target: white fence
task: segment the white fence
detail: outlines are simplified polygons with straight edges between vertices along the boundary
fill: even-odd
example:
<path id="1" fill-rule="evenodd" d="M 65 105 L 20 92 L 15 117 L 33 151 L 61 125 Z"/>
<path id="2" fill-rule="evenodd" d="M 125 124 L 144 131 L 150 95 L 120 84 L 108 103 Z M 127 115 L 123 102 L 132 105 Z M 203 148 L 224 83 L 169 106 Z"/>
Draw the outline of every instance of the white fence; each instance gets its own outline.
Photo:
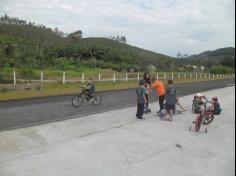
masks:
<path id="1" fill-rule="evenodd" d="M 165 80 L 170 79 L 174 80 L 181 79 L 194 79 L 198 80 L 207 79 L 222 79 L 235 78 L 235 74 L 234 73 L 228 74 L 220 74 L 200 73 L 177 73 L 179 72 L 173 73 L 165 73 L 161 72 L 163 73 L 156 73 L 156 78 L 159 79 L 163 79 Z M 29 80 L 32 82 L 39 82 L 42 84 L 45 82 L 62 82 L 62 84 L 64 84 L 74 82 L 80 82 L 84 83 L 87 77 L 88 78 L 85 73 L 82 73 L 81 76 L 74 78 L 67 77 L 66 72 L 62 72 L 61 78 L 48 80 L 50 79 L 44 79 L 44 72 L 41 72 L 39 76 L 39 80 Z M 114 82 L 119 81 L 123 81 L 127 82 L 132 80 L 136 80 L 139 81 L 142 77 L 143 74 L 139 73 L 135 74 L 134 73 L 130 74 L 126 73 L 123 77 L 119 75 L 118 77 L 115 73 L 114 73 L 112 77 L 109 78 L 105 77 L 103 78 L 101 74 L 96 75 L 98 76 L 93 76 L 94 81 L 112 81 Z M 17 78 L 17 74 L 15 70 L 13 72 L 13 84 L 16 85 L 18 81 L 19 82 L 23 82 L 27 81 L 27 79 Z"/>

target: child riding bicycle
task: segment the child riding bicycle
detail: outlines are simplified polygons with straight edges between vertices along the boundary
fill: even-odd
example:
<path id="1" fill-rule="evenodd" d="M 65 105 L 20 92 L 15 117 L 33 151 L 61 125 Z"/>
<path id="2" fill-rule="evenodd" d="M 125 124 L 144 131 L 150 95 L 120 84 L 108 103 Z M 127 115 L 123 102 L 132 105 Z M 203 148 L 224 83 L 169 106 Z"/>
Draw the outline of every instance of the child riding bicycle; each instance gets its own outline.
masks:
<path id="1" fill-rule="evenodd" d="M 203 94 L 197 93 L 198 94 L 194 95 L 194 97 L 192 105 L 192 111 L 195 113 L 200 113 L 201 111 L 201 106 L 205 103 L 206 99 L 205 96 L 201 95 Z"/>
<path id="2" fill-rule="evenodd" d="M 93 79 L 92 78 L 88 78 L 88 82 L 87 80 L 88 83 L 84 86 L 85 88 L 85 90 L 84 90 L 87 95 L 88 95 L 90 103 L 91 102 L 94 100 L 95 88 L 95 86 L 93 82 Z"/>

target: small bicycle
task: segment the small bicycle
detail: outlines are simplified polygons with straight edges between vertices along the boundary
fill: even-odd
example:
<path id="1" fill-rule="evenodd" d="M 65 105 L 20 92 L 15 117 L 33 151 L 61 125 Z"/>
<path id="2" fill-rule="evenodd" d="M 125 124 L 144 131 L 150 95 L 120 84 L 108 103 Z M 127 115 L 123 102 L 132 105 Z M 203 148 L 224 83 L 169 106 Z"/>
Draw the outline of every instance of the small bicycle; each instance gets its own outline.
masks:
<path id="1" fill-rule="evenodd" d="M 200 109 L 200 115 L 199 113 L 193 122 L 194 127 L 193 127 L 195 132 L 199 132 L 201 127 L 201 125 L 209 125 L 214 119 L 214 113 L 213 115 L 211 106 L 206 107 L 208 106 L 206 105 L 202 105 Z M 190 132 L 192 130 L 192 126 L 190 126 L 189 128 Z M 205 133 L 207 133 L 207 128 L 205 128 Z"/>
<path id="2" fill-rule="evenodd" d="M 95 93 L 92 97 L 91 99 L 88 94 L 88 93 L 85 89 L 85 87 L 80 87 L 82 90 L 80 94 L 79 92 L 79 94 L 72 97 L 72 106 L 77 107 L 77 108 L 81 106 L 83 103 L 85 99 L 88 102 L 93 104 L 94 105 L 100 105 L 102 103 L 102 99 L 101 95 Z"/>

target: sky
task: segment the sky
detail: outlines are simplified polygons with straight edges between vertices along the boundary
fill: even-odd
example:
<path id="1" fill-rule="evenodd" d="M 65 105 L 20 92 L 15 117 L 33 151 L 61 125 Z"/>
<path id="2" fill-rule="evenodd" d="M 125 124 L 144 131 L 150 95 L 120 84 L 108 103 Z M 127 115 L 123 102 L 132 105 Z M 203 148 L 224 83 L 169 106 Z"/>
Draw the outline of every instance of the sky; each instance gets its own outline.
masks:
<path id="1" fill-rule="evenodd" d="M 70 33 L 77 30 L 83 30 L 83 37 L 103 37 L 121 35 L 126 37 L 127 43 L 142 48 L 175 57 L 178 52 L 190 55 L 199 53 L 208 50 L 212 50 L 224 47 L 235 47 L 235 0 L 36 0 L 0 0 L 0 16 L 7 15 L 11 17 L 15 17 L 47 26 L 53 28 L 57 27 L 62 31 L 66 33 Z"/>

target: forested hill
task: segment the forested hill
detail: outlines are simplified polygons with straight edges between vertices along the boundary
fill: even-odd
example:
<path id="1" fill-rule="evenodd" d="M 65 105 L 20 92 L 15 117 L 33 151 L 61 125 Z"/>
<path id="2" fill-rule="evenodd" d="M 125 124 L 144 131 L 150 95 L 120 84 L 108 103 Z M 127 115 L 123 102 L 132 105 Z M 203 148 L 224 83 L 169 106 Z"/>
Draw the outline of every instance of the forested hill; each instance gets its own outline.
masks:
<path id="1" fill-rule="evenodd" d="M 29 22 L 15 18 L 11 18 L 6 15 L 0 18 L 0 68 L 7 67 L 19 67 L 37 69 L 48 69 L 73 70 L 87 68 L 110 68 L 119 71 L 142 71 L 146 70 L 165 71 L 193 71 L 193 65 L 200 66 L 204 66 L 208 69 L 216 65 L 219 65 L 228 68 L 223 68 L 224 72 L 230 72 L 234 71 L 235 57 L 235 48 L 224 48 L 213 51 L 207 51 L 197 55 L 193 55 L 189 57 L 179 57 L 178 59 L 168 56 L 139 48 L 128 44 L 126 37 L 121 35 L 96 38 L 83 38 L 83 32 L 79 29 L 76 31 L 69 34 L 64 33 L 57 28 L 52 29 L 43 25 L 37 25 L 33 22 Z"/>
<path id="2" fill-rule="evenodd" d="M 224 66 L 233 67 L 235 66 L 235 48 L 231 47 L 227 47 L 225 48 L 221 48 L 216 50 L 210 51 L 206 51 L 196 55 L 189 56 L 187 59 L 189 59 L 191 63 L 199 65 L 199 64 L 202 65 L 209 67 L 210 67 L 213 65 L 220 65 Z"/>
<path id="3" fill-rule="evenodd" d="M 119 36 L 104 38 L 82 38 L 82 31 L 78 30 L 70 34 L 66 34 L 62 32 L 57 28 L 53 29 L 47 27 L 43 25 L 37 25 L 32 22 L 28 22 L 15 18 L 11 18 L 6 15 L 0 18 L 0 67 L 15 67 L 42 68 L 72 69 L 80 67 L 99 68 L 111 68 L 118 71 L 125 70 L 145 70 L 149 65 L 160 70 L 173 70 L 177 68 L 175 59 L 171 57 L 153 52 L 141 49 L 127 44 L 125 36 Z"/>

